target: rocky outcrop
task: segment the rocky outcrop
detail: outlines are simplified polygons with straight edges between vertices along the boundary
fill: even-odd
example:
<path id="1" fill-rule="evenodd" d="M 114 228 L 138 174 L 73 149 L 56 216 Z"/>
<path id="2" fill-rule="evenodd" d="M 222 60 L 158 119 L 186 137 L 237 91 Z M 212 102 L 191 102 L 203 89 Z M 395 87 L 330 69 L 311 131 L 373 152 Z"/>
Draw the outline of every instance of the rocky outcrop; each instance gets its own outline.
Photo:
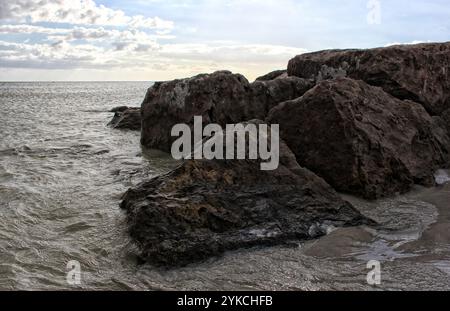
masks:
<path id="1" fill-rule="evenodd" d="M 257 78 L 256 81 L 268 81 L 275 80 L 275 79 L 287 77 L 287 70 L 277 70 Z"/>
<path id="2" fill-rule="evenodd" d="M 150 149 L 158 149 L 168 152 L 175 138 L 171 136 L 171 131 L 174 125 L 181 123 L 193 125 L 194 116 L 202 116 L 204 124 L 215 123 L 223 126 L 253 119 L 265 119 L 271 108 L 284 101 L 299 97 L 313 86 L 313 81 L 294 77 L 269 81 L 260 81 L 250 84 L 246 78 L 241 75 L 225 71 L 221 71 L 210 74 L 205 74 L 186 79 L 155 83 L 148 91 L 142 105 L 142 137 L 141 141 L 143 146 Z"/>
<path id="3" fill-rule="evenodd" d="M 141 109 L 139 108 L 117 107 L 110 112 L 115 112 L 114 117 L 108 125 L 109 126 L 115 129 L 141 130 Z"/>
<path id="4" fill-rule="evenodd" d="M 323 81 L 300 98 L 280 104 L 269 113 L 268 122 L 272 124 L 280 124 L 281 136 L 293 151 L 300 164 L 321 176 L 337 190 L 362 196 L 371 199 L 408 191 L 414 183 L 425 185 L 434 185 L 434 170 L 449 164 L 448 159 L 450 144 L 450 138 L 425 110 L 422 106 L 411 101 L 402 101 L 386 93 L 380 88 L 371 86 L 362 81 L 345 78 Z"/>
<path id="5" fill-rule="evenodd" d="M 285 144 L 281 142 L 280 151 L 280 165 L 276 171 L 261 171 L 259 161 L 197 160 L 187 160 L 178 168 L 168 174 L 151 179 L 128 191 L 125 195 L 121 207 L 126 211 L 130 235 L 140 248 L 144 260 L 153 264 L 165 266 L 181 266 L 221 254 L 226 251 L 257 246 L 267 246 L 317 238 L 325 234 L 334 227 L 367 224 L 373 223 L 364 217 L 348 203 L 342 200 L 332 188 L 316 175 L 298 165 L 293 154 Z"/>
<path id="6" fill-rule="evenodd" d="M 304 78 L 313 78 L 320 82 L 321 80 L 346 76 L 355 79 L 363 80 L 370 85 L 382 87 L 385 91 L 393 96 L 403 100 L 407 99 L 422 104 L 431 115 L 439 115 L 450 107 L 450 43 L 442 43 L 440 44 L 424 44 L 395 46 L 366 50 L 332 50 L 300 55 L 290 61 L 288 67 L 288 75 Z"/>

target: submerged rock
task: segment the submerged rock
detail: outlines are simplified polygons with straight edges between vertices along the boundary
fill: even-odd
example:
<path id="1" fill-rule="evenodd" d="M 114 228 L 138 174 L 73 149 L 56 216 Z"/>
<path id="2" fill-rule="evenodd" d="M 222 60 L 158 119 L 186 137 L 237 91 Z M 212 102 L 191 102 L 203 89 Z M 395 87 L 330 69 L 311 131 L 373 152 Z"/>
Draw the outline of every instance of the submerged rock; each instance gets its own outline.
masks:
<path id="1" fill-rule="evenodd" d="M 316 238 L 325 234 L 334 227 L 359 225 L 372 223 L 346 202 L 325 182 L 314 174 L 298 165 L 293 154 L 285 144 L 281 142 L 280 151 L 280 166 L 275 171 L 261 171 L 259 160 L 187 160 L 178 168 L 168 174 L 151 179 L 130 190 L 125 194 L 121 207 L 126 211 L 130 235 L 140 248 L 144 260 L 153 264 L 165 266 L 178 266 L 188 264 L 221 254 L 226 251 L 257 246 L 268 246 Z"/>
<path id="2" fill-rule="evenodd" d="M 441 126 L 434 121 L 421 105 L 410 101 L 402 101 L 386 93 L 380 88 L 371 86 L 362 81 L 345 78 L 338 78 L 334 80 L 323 81 L 300 98 L 280 104 L 269 113 L 268 122 L 272 124 L 280 124 L 281 136 L 293 151 L 301 165 L 318 174 L 339 191 L 360 195 L 372 199 L 408 191 L 414 183 L 429 186 L 434 185 L 434 175 L 435 170 L 449 165 L 450 139 Z"/>
<path id="3" fill-rule="evenodd" d="M 351 78 L 363 80 L 370 85 L 382 87 L 388 93 L 402 100 L 408 99 L 420 103 L 433 115 L 439 115 L 445 110 L 450 108 L 450 43 L 403 45 L 365 50 L 331 50 L 299 55 L 289 62 L 288 75 L 304 78 L 313 78 L 319 81 L 325 79 L 347 76 Z"/>
<path id="4" fill-rule="evenodd" d="M 115 113 L 114 117 L 108 125 L 109 126 L 115 129 L 141 130 L 141 109 L 139 108 L 117 107 L 119 108 L 114 109 Z"/>
<path id="5" fill-rule="evenodd" d="M 233 124 L 253 119 L 265 119 L 270 109 L 284 101 L 299 97 L 313 86 L 313 81 L 298 78 L 294 77 L 269 81 L 260 81 L 250 84 L 244 76 L 226 71 L 221 71 L 211 74 L 205 74 L 186 79 L 155 83 L 148 91 L 142 105 L 142 135 L 141 142 L 144 147 L 151 149 L 158 149 L 168 152 L 175 138 L 171 137 L 171 131 L 174 125 L 181 123 L 193 125 L 194 116 L 202 116 L 204 125 L 215 123 L 220 125 Z"/>

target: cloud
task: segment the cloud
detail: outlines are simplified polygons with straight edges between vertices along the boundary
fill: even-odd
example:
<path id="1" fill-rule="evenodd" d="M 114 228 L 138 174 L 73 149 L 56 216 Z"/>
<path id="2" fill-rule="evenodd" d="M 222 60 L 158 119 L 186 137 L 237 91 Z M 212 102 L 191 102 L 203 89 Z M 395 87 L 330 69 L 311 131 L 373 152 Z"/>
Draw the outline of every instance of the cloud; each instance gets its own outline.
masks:
<path id="1" fill-rule="evenodd" d="M 89 41 L 95 43 L 95 41 L 99 41 L 103 43 L 108 43 L 117 49 L 122 50 L 130 47 L 134 47 L 142 51 L 146 51 L 159 48 L 159 46 L 156 39 L 161 37 L 158 35 L 150 35 L 145 32 L 134 29 L 120 31 L 115 29 L 106 29 L 102 27 L 96 28 L 75 27 L 70 29 L 68 28 L 51 28 L 29 25 L 0 25 L 0 33 L 9 34 L 25 34 L 29 35 L 34 34 L 42 34 L 47 35 L 47 41 L 56 43 L 59 42 L 67 42 L 81 40 Z"/>
<path id="2" fill-rule="evenodd" d="M 199 60 L 197 61 L 206 60 L 218 63 L 268 63 L 287 62 L 290 58 L 308 51 L 305 49 L 277 45 L 247 44 L 241 44 L 234 42 L 210 42 L 199 44 L 167 44 L 161 47 L 160 55 L 172 59 Z"/>
<path id="3" fill-rule="evenodd" d="M 226 42 L 213 42 L 198 44 L 173 44 L 159 45 L 153 41 L 145 43 L 133 39 L 133 35 L 127 40 L 128 34 L 119 34 L 117 40 L 114 40 L 111 46 L 97 46 L 87 43 L 81 44 L 66 40 L 44 43 L 13 43 L 0 41 L 0 62 L 3 68 L 42 69 L 80 69 L 87 70 L 91 69 L 106 70 L 134 70 L 139 73 L 145 70 L 152 71 L 155 80 L 161 77 L 173 78 L 224 69 L 242 73 L 251 79 L 264 72 L 285 67 L 289 59 L 298 54 L 305 52 L 307 50 L 273 45 L 251 45 Z M 122 42 L 118 39 L 122 36 Z"/>
<path id="4" fill-rule="evenodd" d="M 30 34 L 34 33 L 47 34 L 55 34 L 68 32 L 70 30 L 66 29 L 48 28 L 44 27 L 29 25 L 0 25 L 0 35 L 1 33 L 10 34 Z"/>
<path id="5" fill-rule="evenodd" d="M 78 25 L 125 26 L 135 28 L 158 29 L 173 29 L 174 25 L 173 21 L 167 21 L 157 17 L 151 18 L 147 18 L 141 15 L 131 16 L 126 15 L 123 11 L 109 8 L 102 5 L 98 5 L 92 0 L 2 0 L 0 3 L 0 20 L 21 23 L 27 22 L 36 23 L 42 22 L 55 23 L 62 23 Z"/>

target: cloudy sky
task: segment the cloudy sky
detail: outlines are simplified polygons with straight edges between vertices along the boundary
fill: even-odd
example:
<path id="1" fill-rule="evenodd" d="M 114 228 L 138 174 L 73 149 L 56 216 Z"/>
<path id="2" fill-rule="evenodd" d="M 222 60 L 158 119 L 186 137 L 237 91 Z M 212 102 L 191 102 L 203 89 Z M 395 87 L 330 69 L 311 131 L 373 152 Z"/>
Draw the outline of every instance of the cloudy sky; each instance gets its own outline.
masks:
<path id="1" fill-rule="evenodd" d="M 226 69 L 242 73 L 250 79 L 272 70 L 285 67 L 288 60 L 296 54 L 323 49 L 352 47 L 365 48 L 400 43 L 450 41 L 450 7 L 447 0 L 238 0 L 0 0 L 0 81 L 54 80 L 163 80 L 190 76 L 198 73 Z"/>

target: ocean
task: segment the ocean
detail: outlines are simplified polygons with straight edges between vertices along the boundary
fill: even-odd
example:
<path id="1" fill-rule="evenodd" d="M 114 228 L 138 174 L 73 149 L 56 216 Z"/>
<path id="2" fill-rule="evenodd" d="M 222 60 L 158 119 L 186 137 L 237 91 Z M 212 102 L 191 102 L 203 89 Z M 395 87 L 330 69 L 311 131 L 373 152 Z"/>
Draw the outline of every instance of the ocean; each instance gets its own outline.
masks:
<path id="1" fill-rule="evenodd" d="M 151 82 L 75 82 L 71 83 L 0 83 L 0 290 L 222 290 L 309 290 L 450 289 L 450 188 L 447 171 L 440 171 L 438 179 L 444 184 L 432 189 L 417 188 L 409 194 L 370 203 L 353 197 L 344 196 L 368 216 L 381 223 L 377 228 L 358 227 L 336 230 L 319 240 L 299 244 L 295 247 L 260 248 L 230 252 L 221 257 L 181 268 L 167 270 L 141 264 L 138 259 L 138 251 L 127 235 L 124 213 L 119 208 L 121 197 L 126 190 L 145 179 L 168 171 L 177 164 L 167 155 L 160 152 L 142 153 L 139 142 L 139 132 L 113 130 L 106 126 L 113 115 L 107 111 L 117 106 L 139 106 Z M 381 266 L 381 284 L 375 286 L 367 283 L 368 262 L 376 260 Z M 71 284 L 66 278 L 71 269 L 67 265 L 74 260 L 80 264 L 80 284 Z"/>

